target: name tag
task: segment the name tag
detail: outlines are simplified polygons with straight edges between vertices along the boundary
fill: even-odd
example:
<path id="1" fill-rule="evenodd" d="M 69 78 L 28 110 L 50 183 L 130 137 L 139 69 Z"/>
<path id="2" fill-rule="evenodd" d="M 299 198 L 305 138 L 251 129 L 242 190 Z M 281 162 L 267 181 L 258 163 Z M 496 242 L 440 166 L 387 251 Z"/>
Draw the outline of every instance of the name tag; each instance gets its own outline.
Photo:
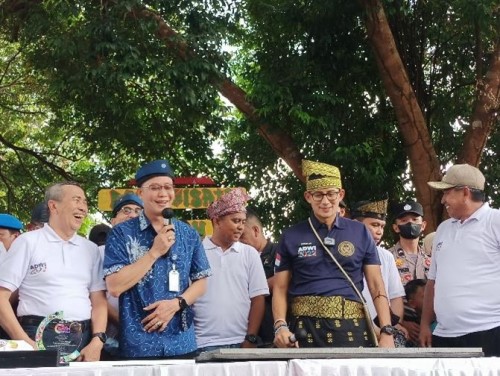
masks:
<path id="1" fill-rule="evenodd" d="M 175 269 L 175 265 L 173 265 L 173 269 L 169 273 L 169 291 L 172 292 L 179 292 L 180 290 L 180 283 L 179 272 Z"/>
<path id="2" fill-rule="evenodd" d="M 324 240 L 324 244 L 328 246 L 334 246 L 335 244 L 335 240 L 334 238 L 326 237 Z"/>

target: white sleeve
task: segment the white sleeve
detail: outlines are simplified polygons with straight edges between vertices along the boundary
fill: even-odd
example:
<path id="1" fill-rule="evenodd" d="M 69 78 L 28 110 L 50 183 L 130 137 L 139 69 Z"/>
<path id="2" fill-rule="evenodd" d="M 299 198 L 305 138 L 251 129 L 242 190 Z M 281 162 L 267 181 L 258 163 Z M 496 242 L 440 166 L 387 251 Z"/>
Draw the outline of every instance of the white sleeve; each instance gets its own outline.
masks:
<path id="1" fill-rule="evenodd" d="M 269 290 L 267 281 L 262 263 L 260 259 L 259 253 L 255 250 L 251 248 L 248 248 L 244 251 L 248 252 L 249 270 L 249 297 L 252 298 L 261 295 L 269 296 Z"/>
<path id="2" fill-rule="evenodd" d="M 26 236 L 21 235 L 13 242 L 9 250 L 2 260 L 0 267 L 0 286 L 12 291 L 12 292 L 19 288 L 28 272 L 30 263 L 32 256 L 30 248 L 29 243 Z"/>
<path id="3" fill-rule="evenodd" d="M 93 255 L 93 260 L 91 281 L 90 292 L 101 291 L 107 290 L 106 289 L 104 278 L 103 263 L 103 259 L 96 245 L 95 249 L 92 249 Z"/>

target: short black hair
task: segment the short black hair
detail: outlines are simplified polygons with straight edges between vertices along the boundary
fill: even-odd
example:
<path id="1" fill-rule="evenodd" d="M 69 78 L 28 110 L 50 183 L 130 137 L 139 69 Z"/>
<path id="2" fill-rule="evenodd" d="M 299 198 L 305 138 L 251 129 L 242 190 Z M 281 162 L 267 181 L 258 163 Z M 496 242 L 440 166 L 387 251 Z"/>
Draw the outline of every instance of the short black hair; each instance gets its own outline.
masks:
<path id="1" fill-rule="evenodd" d="M 250 218 L 252 218 L 256 220 L 260 227 L 263 227 L 262 222 L 259 216 L 256 211 L 252 208 L 250 207 L 246 207 L 246 215 L 247 219 Z"/>
<path id="2" fill-rule="evenodd" d="M 471 198 L 473 202 L 485 202 L 485 195 L 484 191 L 469 187 L 469 189 L 471 193 Z"/>
<path id="3" fill-rule="evenodd" d="M 98 246 L 100 246 L 105 245 L 107 238 L 108 234 L 111 230 L 111 227 L 105 224 L 96 224 L 91 230 L 89 234 L 89 240 L 96 244 Z"/>
<path id="4" fill-rule="evenodd" d="M 414 297 L 419 287 L 425 287 L 427 281 L 423 279 L 416 279 L 409 281 L 405 286 L 405 292 L 407 301 Z"/>

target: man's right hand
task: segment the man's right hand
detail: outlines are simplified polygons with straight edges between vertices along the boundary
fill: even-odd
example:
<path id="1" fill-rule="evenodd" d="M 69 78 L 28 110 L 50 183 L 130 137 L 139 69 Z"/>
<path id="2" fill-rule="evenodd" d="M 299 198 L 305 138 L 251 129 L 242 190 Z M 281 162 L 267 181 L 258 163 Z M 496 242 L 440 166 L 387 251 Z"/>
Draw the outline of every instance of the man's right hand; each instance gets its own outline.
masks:
<path id="1" fill-rule="evenodd" d="M 156 259 L 168 253 L 170 249 L 175 242 L 175 230 L 173 225 L 169 224 L 162 227 L 155 238 L 152 246 L 150 250 L 151 255 Z"/>
<path id="2" fill-rule="evenodd" d="M 298 348 L 299 346 L 298 341 L 294 342 L 291 342 L 290 339 L 293 333 L 289 332 L 291 331 L 286 327 L 284 327 L 278 331 L 275 335 L 274 344 L 279 348 L 294 348 L 292 347 Z"/>
<path id="3" fill-rule="evenodd" d="M 414 322 L 408 321 L 402 321 L 401 324 L 403 327 L 407 329 L 409 336 L 410 340 L 415 343 L 419 343 L 419 341 L 420 325 Z"/>
<path id="4" fill-rule="evenodd" d="M 432 347 L 432 333 L 429 325 L 420 325 L 420 329 L 419 342 L 421 347 Z"/>
<path id="5" fill-rule="evenodd" d="M 25 340 L 28 344 L 32 346 L 34 350 L 38 350 L 38 346 L 37 348 L 36 343 L 33 339 L 32 341 L 30 337 L 29 339 Z"/>

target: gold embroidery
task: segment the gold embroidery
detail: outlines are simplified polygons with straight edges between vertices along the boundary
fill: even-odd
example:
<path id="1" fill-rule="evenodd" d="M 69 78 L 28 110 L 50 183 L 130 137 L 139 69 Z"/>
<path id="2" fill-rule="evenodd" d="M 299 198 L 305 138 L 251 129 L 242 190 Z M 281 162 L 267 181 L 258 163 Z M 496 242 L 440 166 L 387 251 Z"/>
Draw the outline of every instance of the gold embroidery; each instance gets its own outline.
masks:
<path id="1" fill-rule="evenodd" d="M 293 299 L 292 304 L 292 316 L 305 316 L 317 318 L 346 319 L 361 319 L 365 317 L 362 303 L 349 300 L 339 296 L 328 297 L 314 296 L 301 296 Z M 339 321 L 334 324 L 338 327 L 341 325 Z M 316 324 L 316 328 L 319 328 L 319 323 L 317 320 Z"/>
<path id="2" fill-rule="evenodd" d="M 354 244 L 348 241 L 344 241 L 340 243 L 338 247 L 338 251 L 341 255 L 345 257 L 349 257 L 353 255 L 355 250 Z"/>
<path id="3" fill-rule="evenodd" d="M 334 187 L 338 188 L 342 188 L 340 172 L 336 166 L 329 165 L 324 163 L 306 160 L 302 160 L 302 172 L 306 179 L 306 188 L 308 191 L 321 189 L 326 188 Z"/>

